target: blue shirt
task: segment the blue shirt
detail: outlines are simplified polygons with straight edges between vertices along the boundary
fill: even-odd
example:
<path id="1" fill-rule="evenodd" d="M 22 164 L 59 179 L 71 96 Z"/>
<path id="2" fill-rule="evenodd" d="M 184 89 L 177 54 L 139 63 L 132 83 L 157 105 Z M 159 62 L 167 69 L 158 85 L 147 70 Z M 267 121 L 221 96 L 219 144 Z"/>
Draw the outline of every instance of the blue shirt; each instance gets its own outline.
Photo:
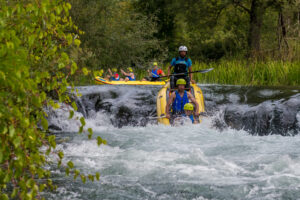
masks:
<path id="1" fill-rule="evenodd" d="M 187 70 L 188 72 L 188 67 L 189 69 L 192 65 L 192 62 L 190 58 L 188 58 L 186 62 L 185 57 L 183 58 L 179 56 L 179 58 L 177 61 L 176 58 L 173 58 L 171 62 L 171 66 L 173 66 L 173 68 L 176 64 L 180 64 L 181 63 L 186 65 L 187 67 L 186 71 Z"/>

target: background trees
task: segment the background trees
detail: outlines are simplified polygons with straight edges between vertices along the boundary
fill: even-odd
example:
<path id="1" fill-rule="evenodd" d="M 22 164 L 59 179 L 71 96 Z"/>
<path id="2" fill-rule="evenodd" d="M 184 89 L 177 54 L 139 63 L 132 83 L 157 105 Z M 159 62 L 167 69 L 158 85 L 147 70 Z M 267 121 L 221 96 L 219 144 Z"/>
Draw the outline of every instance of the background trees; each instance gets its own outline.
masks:
<path id="1" fill-rule="evenodd" d="M 216 61 L 220 59 L 243 59 L 247 58 L 264 60 L 265 58 L 291 60 L 299 59 L 299 20 L 300 4 L 299 0 L 174 0 L 132 0 L 128 1 L 120 0 L 107 1 L 85 0 L 73 0 L 71 14 L 75 22 L 85 33 L 82 37 L 82 53 L 77 57 L 79 61 L 87 57 L 85 64 L 92 68 L 104 68 L 112 66 L 116 67 L 135 66 L 139 68 L 148 67 L 149 62 L 155 60 L 167 62 L 177 53 L 178 45 L 186 45 L 190 48 L 189 56 L 198 61 Z"/>
<path id="2" fill-rule="evenodd" d="M 80 39 L 83 41 L 82 52 L 79 56 L 89 56 L 89 59 L 86 59 L 86 64 L 92 69 L 112 67 L 127 67 L 132 66 L 141 67 L 145 65 L 153 59 L 160 60 L 165 57 L 165 48 L 161 42 L 160 37 L 156 37 L 158 33 L 157 24 L 154 19 L 155 15 L 145 15 L 136 11 L 133 6 L 133 2 L 116 0 L 110 1 L 100 0 L 71 0 L 72 6 L 71 15 L 76 24 L 85 32 Z"/>
<path id="3" fill-rule="evenodd" d="M 156 16 L 156 22 L 166 28 L 170 34 L 164 39 L 168 41 L 166 44 L 171 52 L 174 52 L 176 47 L 181 44 L 186 44 L 192 50 L 190 55 L 197 60 L 217 60 L 221 58 L 243 58 L 248 57 L 262 59 L 269 57 L 276 59 L 294 59 L 297 54 L 299 35 L 295 34 L 299 29 L 299 1 L 293 0 L 204 0 L 200 1 L 190 0 L 182 1 L 184 0 L 170 1 L 166 0 L 156 1 L 144 1 L 140 0 L 135 3 L 139 5 L 138 11 L 142 10 L 146 15 L 152 14 Z M 162 28 L 158 30 L 161 34 L 156 37 L 160 40 L 165 30 Z M 172 24 L 172 26 L 166 26 L 163 24 Z"/>

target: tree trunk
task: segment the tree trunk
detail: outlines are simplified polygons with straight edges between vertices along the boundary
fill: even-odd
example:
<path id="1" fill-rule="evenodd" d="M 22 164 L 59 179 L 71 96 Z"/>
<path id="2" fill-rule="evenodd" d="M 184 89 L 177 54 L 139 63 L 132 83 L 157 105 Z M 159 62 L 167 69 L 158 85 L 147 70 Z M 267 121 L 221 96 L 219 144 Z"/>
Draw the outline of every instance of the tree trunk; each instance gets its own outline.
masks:
<path id="1" fill-rule="evenodd" d="M 279 24 L 279 50 L 281 51 L 283 47 L 287 48 L 282 50 L 287 50 L 288 53 L 289 47 L 286 37 L 287 35 L 287 33 L 284 17 L 282 12 L 280 9 L 279 14 L 279 20 L 278 18 Z M 283 46 L 284 44 L 286 46 Z"/>
<path id="2" fill-rule="evenodd" d="M 250 26 L 248 36 L 248 37 L 249 57 L 256 57 L 260 52 L 260 47 L 261 29 L 263 21 L 263 16 L 266 10 L 263 0 L 252 0 L 250 12 L 249 11 L 250 17 Z"/>

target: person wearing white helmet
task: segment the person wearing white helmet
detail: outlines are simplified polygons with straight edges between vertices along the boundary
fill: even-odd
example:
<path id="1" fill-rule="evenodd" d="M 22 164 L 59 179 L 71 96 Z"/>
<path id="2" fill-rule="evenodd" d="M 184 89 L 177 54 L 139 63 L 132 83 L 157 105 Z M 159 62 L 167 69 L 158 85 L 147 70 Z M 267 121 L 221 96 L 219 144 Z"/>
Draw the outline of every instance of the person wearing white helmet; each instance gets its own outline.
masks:
<path id="1" fill-rule="evenodd" d="M 191 59 L 187 57 L 187 54 L 188 50 L 186 46 L 180 46 L 178 52 L 179 50 L 179 56 L 175 58 L 172 59 L 171 64 L 168 69 L 168 76 L 171 76 L 170 79 L 171 90 L 176 88 L 176 81 L 179 79 L 185 79 L 187 84 L 186 83 L 186 88 L 189 89 L 190 87 L 190 82 L 193 82 L 192 75 L 193 74 L 188 72 L 192 72 L 192 63 Z M 185 73 L 185 75 L 179 75 L 177 76 L 175 75 L 180 73 Z M 172 73 L 171 75 L 171 71 L 172 69 Z"/>

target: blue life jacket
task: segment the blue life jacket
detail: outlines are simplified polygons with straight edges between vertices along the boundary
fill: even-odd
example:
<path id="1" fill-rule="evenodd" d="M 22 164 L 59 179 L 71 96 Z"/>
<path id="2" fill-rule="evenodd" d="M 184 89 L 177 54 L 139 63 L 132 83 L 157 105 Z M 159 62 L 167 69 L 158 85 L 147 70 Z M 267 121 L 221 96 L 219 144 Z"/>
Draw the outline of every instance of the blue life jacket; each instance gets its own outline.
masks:
<path id="1" fill-rule="evenodd" d="M 120 79 L 120 77 L 118 73 L 114 73 L 114 76 L 110 79 L 114 81 L 119 81 Z"/>
<path id="2" fill-rule="evenodd" d="M 176 97 L 172 105 L 172 110 L 174 114 L 180 114 L 184 113 L 184 105 L 187 103 L 189 103 L 189 99 L 188 98 L 187 93 L 185 90 L 184 93 L 183 97 L 180 96 L 178 92 L 179 91 L 175 91 Z"/>
<path id="3" fill-rule="evenodd" d="M 156 78 L 160 77 L 157 72 L 158 72 L 158 69 L 153 69 L 151 73 L 152 73 L 152 77 Z"/>
<path id="4" fill-rule="evenodd" d="M 133 79 L 132 77 L 131 79 L 131 76 L 126 76 L 129 80 L 130 81 L 135 81 L 136 79 L 135 78 L 135 74 Z"/>
<path id="5" fill-rule="evenodd" d="M 188 116 L 185 114 L 182 115 L 185 117 L 187 117 L 191 119 L 192 123 L 194 123 L 194 118 L 193 114 L 192 114 Z"/>

